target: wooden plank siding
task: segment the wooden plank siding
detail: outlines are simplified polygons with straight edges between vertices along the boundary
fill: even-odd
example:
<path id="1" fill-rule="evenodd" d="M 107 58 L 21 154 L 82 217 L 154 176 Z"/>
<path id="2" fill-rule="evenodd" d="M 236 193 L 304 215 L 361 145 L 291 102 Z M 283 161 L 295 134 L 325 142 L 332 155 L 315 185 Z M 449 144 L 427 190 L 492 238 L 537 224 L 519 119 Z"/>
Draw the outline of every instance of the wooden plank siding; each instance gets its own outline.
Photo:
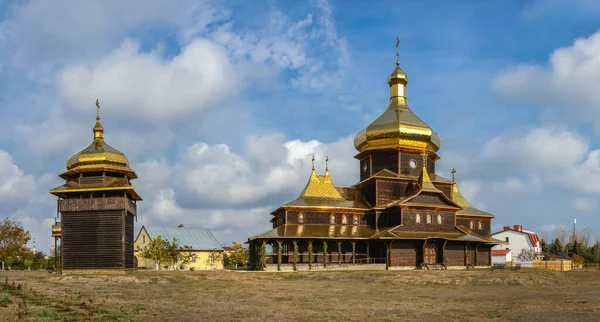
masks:
<path id="1" fill-rule="evenodd" d="M 422 256 L 422 248 L 423 242 L 417 241 L 394 241 L 392 244 L 390 260 L 390 266 L 398 266 L 403 267 L 416 266 L 420 265 L 419 260 Z"/>
<path id="2" fill-rule="evenodd" d="M 62 199 L 58 201 L 58 211 L 62 213 L 65 212 L 81 212 L 102 210 L 101 211 L 125 210 L 135 216 L 137 213 L 136 205 L 127 197 L 107 197 L 105 198 L 84 198 Z"/>
<path id="3" fill-rule="evenodd" d="M 115 211 L 113 212 L 103 212 L 85 213 L 81 212 L 73 213 L 62 213 L 61 223 L 62 225 L 62 244 L 61 246 L 63 269 L 108 268 L 124 268 L 123 257 L 122 233 L 123 231 L 123 211 Z M 133 240 L 133 229 L 131 229 L 132 233 L 130 234 Z"/>

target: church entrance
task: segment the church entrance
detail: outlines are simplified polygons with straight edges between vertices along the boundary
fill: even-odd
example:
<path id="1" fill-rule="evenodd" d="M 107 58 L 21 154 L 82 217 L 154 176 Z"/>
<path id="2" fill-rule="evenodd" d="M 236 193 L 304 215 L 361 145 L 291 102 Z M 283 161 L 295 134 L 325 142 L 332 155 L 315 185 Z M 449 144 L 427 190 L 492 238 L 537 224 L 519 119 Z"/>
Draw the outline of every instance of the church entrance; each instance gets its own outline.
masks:
<path id="1" fill-rule="evenodd" d="M 424 255 L 423 253 L 424 260 L 424 264 L 434 264 L 438 263 L 437 258 L 438 251 L 438 247 L 437 243 L 433 242 L 426 242 L 424 248 Z"/>

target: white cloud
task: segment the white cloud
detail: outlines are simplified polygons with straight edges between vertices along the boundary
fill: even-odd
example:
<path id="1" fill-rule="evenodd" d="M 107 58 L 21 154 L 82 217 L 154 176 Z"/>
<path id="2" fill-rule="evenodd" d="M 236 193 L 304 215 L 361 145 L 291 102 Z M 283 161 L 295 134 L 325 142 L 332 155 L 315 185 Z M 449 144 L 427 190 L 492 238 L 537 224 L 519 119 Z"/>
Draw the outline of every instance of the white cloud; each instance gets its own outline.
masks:
<path id="1" fill-rule="evenodd" d="M 5 53 L 13 55 L 12 59 L 24 66 L 31 64 L 42 64 L 48 67 L 59 62 L 66 62 L 98 57 L 117 44 L 134 29 L 158 27 L 178 33 L 181 40 L 188 39 L 204 31 L 209 24 L 226 18 L 229 12 L 216 1 L 180 0 L 134 0 L 126 1 L 110 0 L 95 2 L 84 2 L 76 0 L 63 0 L 51 3 L 43 0 L 33 0 L 12 7 L 6 20 L 0 22 L 0 34 L 4 34 L 4 41 L 0 42 L 0 49 L 5 48 Z"/>
<path id="2" fill-rule="evenodd" d="M 503 170 L 518 173 L 524 171 L 543 171 L 559 167 L 570 166 L 583 158 L 588 150 L 587 140 L 575 133 L 554 128 L 536 128 L 525 133 L 521 132 L 509 133 L 493 138 L 484 145 L 476 160 L 480 167 L 485 167 L 499 171 Z"/>
<path id="3" fill-rule="evenodd" d="M 597 205 L 597 204 L 596 200 L 587 199 L 583 198 L 576 198 L 572 200 L 572 206 L 574 210 L 583 211 L 587 212 L 596 209 Z"/>
<path id="4" fill-rule="evenodd" d="M 595 194 L 600 194 L 600 150 L 592 150 L 587 155 L 584 161 L 574 165 L 551 177 L 553 181 L 556 185 L 563 186 L 574 191 Z"/>
<path id="5" fill-rule="evenodd" d="M 0 149 L 0 200 L 5 199 L 5 203 L 7 198 L 26 198 L 34 193 L 36 188 L 35 178 L 31 175 L 27 175 L 13 163 L 11 154 Z"/>
<path id="6" fill-rule="evenodd" d="M 508 178 L 504 180 L 499 182 L 495 182 L 491 185 L 492 191 L 498 195 L 513 197 L 522 197 L 534 194 L 538 194 L 542 191 L 543 183 L 541 179 L 538 176 L 532 175 L 527 178 Z"/>
<path id="7" fill-rule="evenodd" d="M 226 97 L 239 94 L 239 80 L 241 75 L 237 75 L 228 60 L 225 50 L 209 40 L 197 38 L 182 50 L 181 54 L 165 62 L 157 52 L 140 53 L 139 43 L 132 40 L 125 41 L 118 50 L 97 63 L 73 65 L 62 72 L 60 78 L 60 91 L 72 108 L 80 110 L 89 110 L 96 97 L 101 97 L 101 107 L 114 113 L 131 117 L 146 118 L 156 122 L 185 117 L 210 107 Z"/>
<path id="8" fill-rule="evenodd" d="M 520 65 L 509 69 L 497 75 L 493 82 L 493 88 L 498 92 L 514 98 L 536 103 L 545 107 L 559 107 L 562 111 L 562 119 L 579 115 L 582 118 L 590 118 L 597 123 L 600 122 L 600 98 L 597 94 L 597 89 L 600 85 L 600 31 L 587 38 L 579 38 L 575 40 L 572 46 L 557 49 L 552 53 L 548 65 Z"/>

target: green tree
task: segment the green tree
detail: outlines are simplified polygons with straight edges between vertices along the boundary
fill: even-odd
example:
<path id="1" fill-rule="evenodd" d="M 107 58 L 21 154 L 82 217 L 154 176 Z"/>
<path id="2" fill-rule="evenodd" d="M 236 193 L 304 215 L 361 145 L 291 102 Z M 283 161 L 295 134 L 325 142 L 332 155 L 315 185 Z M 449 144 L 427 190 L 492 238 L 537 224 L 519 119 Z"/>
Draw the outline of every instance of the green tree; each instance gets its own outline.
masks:
<path id="1" fill-rule="evenodd" d="M 25 260 L 24 261 L 24 265 L 29 271 L 30 269 L 33 264 L 33 260 L 31 259 L 27 259 Z"/>
<path id="2" fill-rule="evenodd" d="M 160 235 L 155 238 L 150 240 L 148 244 L 141 249 L 138 245 L 138 250 L 141 257 L 155 261 L 157 271 L 160 270 L 161 263 L 169 261 L 172 258 L 170 252 L 169 253 L 171 244 L 168 240 L 164 240 Z"/>
<path id="3" fill-rule="evenodd" d="M 561 241 L 557 238 L 556 237 L 552 243 L 548 245 L 548 253 L 552 254 L 553 255 L 562 255 L 564 247 Z"/>
<path id="4" fill-rule="evenodd" d="M 226 265 L 229 266 L 229 265 L 233 266 L 237 269 L 238 266 L 246 266 L 248 263 L 249 253 L 248 249 L 244 248 L 243 245 L 235 242 L 233 242 L 231 248 L 234 249 L 227 254 L 227 261 Z"/>
<path id="5" fill-rule="evenodd" d="M 26 246 L 30 239 L 30 233 L 23 228 L 19 223 L 14 220 L 12 220 L 7 217 L 0 224 L 0 261 L 7 262 L 7 265 L 10 261 L 9 268 L 13 263 L 22 261 L 31 258 L 33 254 Z"/>

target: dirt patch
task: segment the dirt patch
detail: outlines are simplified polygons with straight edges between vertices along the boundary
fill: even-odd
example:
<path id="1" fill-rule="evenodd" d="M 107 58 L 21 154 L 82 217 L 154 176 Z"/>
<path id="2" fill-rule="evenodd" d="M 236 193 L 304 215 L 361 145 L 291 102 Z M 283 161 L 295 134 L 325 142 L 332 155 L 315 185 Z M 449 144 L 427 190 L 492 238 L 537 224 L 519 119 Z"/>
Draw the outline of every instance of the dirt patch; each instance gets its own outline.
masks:
<path id="1" fill-rule="evenodd" d="M 51 320 L 76 320 L 80 319 L 101 320 L 166 321 L 254 321 L 275 320 L 298 321 L 315 320 L 319 321 L 412 320 L 432 319 L 469 321 L 506 320 L 600 320 L 600 273 L 591 271 L 555 272 L 540 270 L 496 271 L 368 271 L 279 273 L 210 271 L 190 272 L 140 271 L 125 275 L 81 275 L 63 276 L 41 272 L 0 272 L 0 280 L 19 281 L 26 293 L 10 295 L 29 304 L 25 310 L 33 320 L 49 314 Z M 9 307 L 0 307 L 1 312 L 19 312 L 12 302 Z"/>

